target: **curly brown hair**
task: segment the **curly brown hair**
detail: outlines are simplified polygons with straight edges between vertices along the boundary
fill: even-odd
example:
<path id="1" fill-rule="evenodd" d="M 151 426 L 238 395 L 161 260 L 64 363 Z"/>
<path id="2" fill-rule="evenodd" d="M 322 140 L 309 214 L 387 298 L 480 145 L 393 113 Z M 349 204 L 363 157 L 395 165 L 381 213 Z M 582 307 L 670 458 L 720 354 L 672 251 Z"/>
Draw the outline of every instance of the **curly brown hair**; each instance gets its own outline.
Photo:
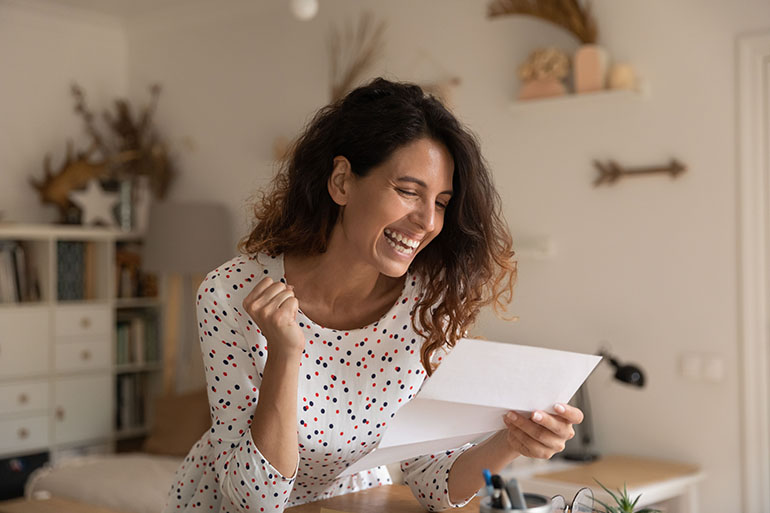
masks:
<path id="1" fill-rule="evenodd" d="M 411 268 L 420 278 L 425 288 L 413 312 L 412 325 L 425 339 L 421 349 L 421 361 L 428 375 L 432 375 L 431 355 L 442 346 L 453 347 L 475 321 L 481 308 L 492 303 L 499 316 L 512 299 L 516 270 L 511 236 L 501 213 L 501 202 L 475 136 L 466 128 L 436 99 L 416 85 L 377 78 L 318 112 L 292 146 L 289 156 L 282 164 L 269 189 L 260 194 L 254 206 L 255 219 L 250 234 L 240 241 L 239 248 L 244 254 L 318 254 L 326 251 L 328 240 L 339 214 L 339 207 L 330 197 L 327 187 L 335 156 L 346 156 L 356 176 L 364 176 L 373 168 L 383 163 L 398 149 L 418 139 L 429 138 L 442 143 L 454 160 L 453 196 L 446 209 L 443 230 L 413 260 Z"/>

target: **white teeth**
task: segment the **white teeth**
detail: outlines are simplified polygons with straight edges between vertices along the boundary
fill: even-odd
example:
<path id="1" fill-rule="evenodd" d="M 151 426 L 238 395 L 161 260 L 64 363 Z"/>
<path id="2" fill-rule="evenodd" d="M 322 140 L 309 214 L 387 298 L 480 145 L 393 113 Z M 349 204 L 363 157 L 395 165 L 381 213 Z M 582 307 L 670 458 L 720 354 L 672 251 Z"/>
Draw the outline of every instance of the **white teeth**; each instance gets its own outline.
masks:
<path id="1" fill-rule="evenodd" d="M 416 240 L 410 239 L 402 234 L 397 232 L 395 232 L 389 229 L 385 229 L 384 231 L 386 235 L 408 246 L 413 249 L 419 246 L 420 242 Z"/>

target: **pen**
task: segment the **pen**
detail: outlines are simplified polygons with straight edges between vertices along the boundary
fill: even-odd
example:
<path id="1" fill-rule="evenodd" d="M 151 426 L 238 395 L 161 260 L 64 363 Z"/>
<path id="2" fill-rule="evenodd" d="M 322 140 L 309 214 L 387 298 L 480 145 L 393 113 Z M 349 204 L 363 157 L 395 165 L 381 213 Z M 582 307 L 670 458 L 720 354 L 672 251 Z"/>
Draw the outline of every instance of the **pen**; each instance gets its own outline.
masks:
<path id="1" fill-rule="evenodd" d="M 491 474 L 489 470 L 490 469 L 483 469 L 483 474 L 485 481 L 486 487 L 486 491 L 488 496 L 493 496 L 493 487 L 491 478 Z"/>
<path id="2" fill-rule="evenodd" d="M 495 474 L 491 478 L 494 489 L 493 503 L 492 504 L 493 508 L 509 510 L 511 509 L 511 503 L 506 490 L 502 479 L 499 475 Z"/>
<path id="3" fill-rule="evenodd" d="M 512 503 L 513 509 L 522 510 L 526 510 L 527 508 L 526 502 L 522 492 L 519 486 L 516 478 L 511 478 L 507 484 L 507 488 L 508 494 Z"/>

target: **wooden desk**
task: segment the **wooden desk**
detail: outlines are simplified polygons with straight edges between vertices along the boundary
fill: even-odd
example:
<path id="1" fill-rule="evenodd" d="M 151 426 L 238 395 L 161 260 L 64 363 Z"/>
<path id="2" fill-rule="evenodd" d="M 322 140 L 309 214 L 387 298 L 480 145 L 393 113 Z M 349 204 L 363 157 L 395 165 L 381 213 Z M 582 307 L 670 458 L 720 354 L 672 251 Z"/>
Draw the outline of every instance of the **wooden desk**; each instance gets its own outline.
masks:
<path id="1" fill-rule="evenodd" d="M 66 499 L 54 497 L 53 498 L 41 500 L 27 500 L 23 498 L 0 502 L 0 513 L 119 513 L 112 510 Z"/>
<path id="2" fill-rule="evenodd" d="M 322 508 L 347 513 L 425 513 L 426 511 L 417 501 L 407 485 L 393 485 L 382 486 L 293 507 L 285 510 L 288 513 L 320 513 Z M 451 512 L 479 513 L 479 498 L 475 497 L 466 507 L 454 509 Z"/>
<path id="3" fill-rule="evenodd" d="M 594 479 L 599 480 L 611 490 L 622 490 L 625 484 L 632 499 L 641 494 L 637 508 L 664 503 L 670 513 L 698 513 L 697 485 L 705 476 L 696 465 L 618 455 L 607 455 L 594 462 L 586 464 L 554 460 L 543 465 L 532 465 L 532 469 L 510 473 L 519 479 L 521 486 L 525 491 L 550 496 L 560 494 L 570 501 L 576 492 L 584 486 L 592 489 L 596 498 L 610 505 L 614 504 L 611 497 L 601 489 Z"/>

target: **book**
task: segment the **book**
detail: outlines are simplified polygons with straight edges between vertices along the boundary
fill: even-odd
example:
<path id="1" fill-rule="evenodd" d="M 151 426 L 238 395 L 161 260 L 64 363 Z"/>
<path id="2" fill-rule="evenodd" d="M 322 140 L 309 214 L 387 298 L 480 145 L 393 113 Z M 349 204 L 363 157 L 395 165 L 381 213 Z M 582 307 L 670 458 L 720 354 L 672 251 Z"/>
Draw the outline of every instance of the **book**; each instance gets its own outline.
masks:
<path id="1" fill-rule="evenodd" d="M 59 300 L 80 300 L 84 299 L 84 258 L 85 248 L 84 242 L 80 241 L 57 241 L 57 296 Z"/>

